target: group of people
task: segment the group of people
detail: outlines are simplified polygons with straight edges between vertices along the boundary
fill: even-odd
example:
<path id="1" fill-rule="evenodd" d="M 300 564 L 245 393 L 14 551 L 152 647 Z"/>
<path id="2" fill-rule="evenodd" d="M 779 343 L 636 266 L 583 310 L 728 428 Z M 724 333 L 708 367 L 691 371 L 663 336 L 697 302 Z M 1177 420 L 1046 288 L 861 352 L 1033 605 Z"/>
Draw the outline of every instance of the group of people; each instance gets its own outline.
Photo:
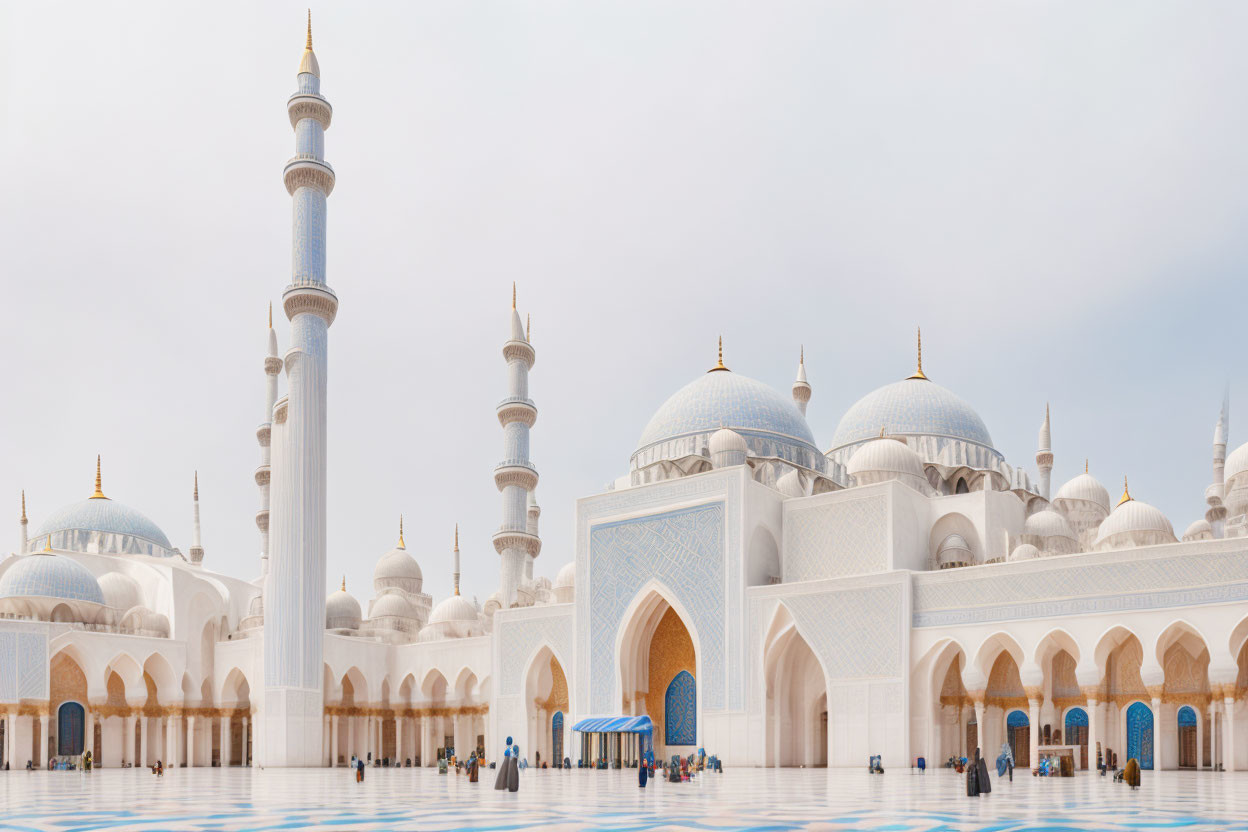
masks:
<path id="1" fill-rule="evenodd" d="M 503 758 L 500 764 L 495 786 L 496 790 L 506 790 L 513 793 L 518 791 L 520 763 L 520 749 L 518 745 L 513 743 L 513 738 L 508 735 Z"/>

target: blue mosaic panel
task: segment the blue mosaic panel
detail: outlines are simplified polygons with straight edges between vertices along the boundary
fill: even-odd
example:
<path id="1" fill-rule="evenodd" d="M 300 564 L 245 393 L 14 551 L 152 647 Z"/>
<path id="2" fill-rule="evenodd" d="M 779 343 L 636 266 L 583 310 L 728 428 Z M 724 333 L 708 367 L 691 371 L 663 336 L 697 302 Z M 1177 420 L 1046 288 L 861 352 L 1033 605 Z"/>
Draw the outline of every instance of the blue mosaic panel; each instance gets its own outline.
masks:
<path id="1" fill-rule="evenodd" d="M 595 526 L 591 529 L 588 592 L 591 640 L 589 662 L 591 688 L 589 713 L 615 713 L 621 703 L 611 701 L 618 677 L 614 643 L 625 611 L 643 587 L 653 579 L 662 582 L 693 619 L 691 628 L 704 676 L 704 706 L 712 711 L 724 708 L 725 670 L 725 601 L 724 502 L 717 502 L 685 509 Z"/>
<path id="2" fill-rule="evenodd" d="M 1127 757 L 1137 759 L 1142 770 L 1151 770 L 1153 766 L 1153 739 L 1154 731 L 1152 711 L 1148 706 L 1140 702 L 1135 702 L 1127 710 Z"/>
<path id="3" fill-rule="evenodd" d="M 687 671 L 682 671 L 673 678 L 666 691 L 664 702 L 664 716 L 665 744 L 670 745 L 696 745 L 696 683 L 694 677 Z"/>
<path id="4" fill-rule="evenodd" d="M 564 758 L 563 747 L 563 739 L 564 715 L 562 711 L 557 711 L 552 718 L 552 738 L 553 756 L 555 763 L 560 761 Z"/>
<path id="5" fill-rule="evenodd" d="M 1198 724 L 1196 714 L 1192 708 L 1188 706 L 1184 706 L 1179 711 L 1177 715 L 1177 722 L 1180 727 L 1194 727 Z"/>
<path id="6" fill-rule="evenodd" d="M 1080 708 L 1073 708 L 1066 714 L 1065 721 L 1065 731 L 1069 737 L 1072 728 L 1079 727 L 1086 727 L 1089 725 L 1087 712 Z"/>
<path id="7" fill-rule="evenodd" d="M 1029 727 L 1029 718 L 1022 710 L 1015 710 L 1010 712 L 1007 718 L 1007 727 L 1011 728 Z"/>
<path id="8" fill-rule="evenodd" d="M 0 632 L 0 702 L 17 702 L 17 632 Z"/>

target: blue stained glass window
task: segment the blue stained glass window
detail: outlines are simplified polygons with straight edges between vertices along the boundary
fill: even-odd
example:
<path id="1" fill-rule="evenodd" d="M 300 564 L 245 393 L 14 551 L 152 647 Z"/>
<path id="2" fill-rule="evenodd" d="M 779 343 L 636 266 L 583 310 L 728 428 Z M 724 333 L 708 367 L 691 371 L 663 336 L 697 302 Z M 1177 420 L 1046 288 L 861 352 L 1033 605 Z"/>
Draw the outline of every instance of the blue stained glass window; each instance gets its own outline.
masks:
<path id="1" fill-rule="evenodd" d="M 1178 711 L 1177 720 L 1179 726 L 1190 726 L 1194 727 L 1197 723 L 1197 719 L 1195 711 L 1190 706 L 1184 706 Z"/>
<path id="2" fill-rule="evenodd" d="M 1027 715 L 1020 710 L 1011 711 L 1007 718 L 1007 726 L 1010 728 L 1029 727 L 1029 720 Z"/>
<path id="3" fill-rule="evenodd" d="M 66 702 L 60 706 L 58 713 L 58 726 L 57 737 L 58 755 L 69 756 L 75 756 L 83 753 L 84 747 L 84 734 L 85 712 L 82 705 L 74 702 Z"/>
<path id="4" fill-rule="evenodd" d="M 670 745 L 696 745 L 696 684 L 693 675 L 686 671 L 682 671 L 673 678 L 666 691 L 664 709 L 665 744 Z"/>
<path id="5" fill-rule="evenodd" d="M 1146 705 L 1140 702 L 1135 702 L 1127 710 L 1127 751 L 1128 757 L 1137 759 L 1142 770 L 1151 770 L 1153 766 L 1153 717 L 1151 709 Z"/>
<path id="6" fill-rule="evenodd" d="M 551 721 L 552 729 L 553 762 L 557 764 L 563 760 L 563 736 L 564 716 L 561 711 L 557 711 L 553 716 Z"/>
<path id="7" fill-rule="evenodd" d="M 1065 721 L 1066 730 L 1069 734 L 1071 727 L 1087 727 L 1089 723 L 1087 713 L 1081 708 L 1073 708 L 1066 714 Z"/>

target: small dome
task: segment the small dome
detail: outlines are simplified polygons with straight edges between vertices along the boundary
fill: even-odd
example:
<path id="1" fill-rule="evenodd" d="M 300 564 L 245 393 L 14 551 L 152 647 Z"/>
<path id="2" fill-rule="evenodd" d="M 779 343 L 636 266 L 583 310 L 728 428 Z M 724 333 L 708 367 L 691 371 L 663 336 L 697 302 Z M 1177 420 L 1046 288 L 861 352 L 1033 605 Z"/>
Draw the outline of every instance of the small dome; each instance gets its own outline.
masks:
<path id="1" fill-rule="evenodd" d="M 1034 514 L 1027 518 L 1024 524 L 1023 534 L 1044 538 L 1059 537 L 1077 541 L 1077 537 L 1063 516 L 1052 510 L 1046 509 Z"/>
<path id="2" fill-rule="evenodd" d="M 787 497 L 800 497 L 805 496 L 804 488 L 797 470 L 790 470 L 779 478 L 776 483 L 776 488 Z"/>
<path id="3" fill-rule="evenodd" d="M 748 447 L 741 435 L 732 430 L 725 428 L 721 428 L 711 435 L 709 442 L 709 449 L 711 454 L 733 452 L 748 453 Z"/>
<path id="4" fill-rule="evenodd" d="M 1212 528 L 1208 520 L 1202 518 L 1191 523 L 1182 536 L 1182 540 L 1185 542 L 1214 539 Z"/>
<path id="5" fill-rule="evenodd" d="M 374 571 L 374 588 L 378 591 L 391 588 L 397 588 L 412 593 L 420 593 L 423 585 L 423 574 L 417 562 L 402 545 L 387 552 L 378 562 Z"/>
<path id="6" fill-rule="evenodd" d="M 1177 542 L 1170 522 L 1160 510 L 1146 503 L 1129 498 L 1114 509 L 1099 527 L 1095 545 L 1098 550 L 1120 549 Z"/>
<path id="7" fill-rule="evenodd" d="M 128 575 L 118 572 L 109 572 L 99 578 L 98 583 L 102 591 L 106 605 L 112 608 L 124 611 L 143 604 L 143 600 L 141 588 L 136 580 Z"/>
<path id="8" fill-rule="evenodd" d="M 379 597 L 374 601 L 370 614 L 370 620 L 388 617 L 394 617 L 408 619 L 417 619 L 418 615 L 414 606 L 404 597 L 397 593 L 387 593 Z"/>
<path id="9" fill-rule="evenodd" d="M 572 561 L 562 567 L 558 572 L 554 582 L 553 587 L 557 589 L 567 587 L 574 587 L 575 583 L 576 566 L 575 561 Z"/>
<path id="10" fill-rule="evenodd" d="M 461 595 L 452 595 L 438 604 L 433 610 L 429 620 L 429 625 L 454 622 L 476 622 L 478 618 L 477 611 L 473 604 Z"/>
<path id="11" fill-rule="evenodd" d="M 143 606 L 135 606 L 127 611 L 123 617 L 120 624 L 121 628 L 140 634 L 168 638 L 170 633 L 169 620 L 166 616 Z"/>
<path id="12" fill-rule="evenodd" d="M 832 444 L 832 451 L 875 437 L 884 426 L 890 434 L 910 436 L 931 436 L 961 440 L 992 449 L 992 440 L 984 422 L 968 403 L 950 391 L 924 378 L 910 378 L 881 387 L 863 397 L 848 410 L 838 424 Z"/>
<path id="13" fill-rule="evenodd" d="M 362 617 L 361 607 L 358 601 L 346 591 L 344 582 L 343 588 L 330 594 L 326 601 L 326 628 L 331 629 L 359 629 Z"/>
<path id="14" fill-rule="evenodd" d="M 1226 459 L 1224 470 L 1224 481 L 1228 483 L 1236 476 L 1248 471 L 1248 443 L 1245 443 L 1234 450 Z"/>
<path id="15" fill-rule="evenodd" d="M 104 605 L 105 599 L 99 584 L 91 573 L 85 567 L 68 557 L 49 553 L 38 553 L 23 557 L 0 576 L 0 597 L 39 597 L 81 601 Z"/>
<path id="16" fill-rule="evenodd" d="M 1107 514 L 1111 508 L 1110 496 L 1107 490 L 1096 478 L 1085 472 L 1073 478 L 1061 486 L 1054 497 L 1052 502 L 1065 501 L 1081 501 L 1100 506 Z"/>
<path id="17" fill-rule="evenodd" d="M 1035 545 L 1024 543 L 1017 546 L 1009 556 L 1009 561 L 1014 561 L 1038 558 L 1042 555 L 1040 551 Z"/>
<path id="18" fill-rule="evenodd" d="M 253 597 L 249 604 L 249 617 L 257 617 L 262 618 L 264 613 L 264 607 L 263 592 Z"/>
<path id="19" fill-rule="evenodd" d="M 940 568 L 948 568 L 954 566 L 966 565 L 974 562 L 974 556 L 964 537 L 956 533 L 951 533 L 942 540 L 937 549 L 937 560 Z"/>
<path id="20" fill-rule="evenodd" d="M 903 442 L 888 438 L 878 438 L 865 444 L 855 452 L 846 469 L 849 474 L 856 477 L 863 473 L 881 473 L 911 475 L 925 480 L 923 465 L 918 455 Z"/>

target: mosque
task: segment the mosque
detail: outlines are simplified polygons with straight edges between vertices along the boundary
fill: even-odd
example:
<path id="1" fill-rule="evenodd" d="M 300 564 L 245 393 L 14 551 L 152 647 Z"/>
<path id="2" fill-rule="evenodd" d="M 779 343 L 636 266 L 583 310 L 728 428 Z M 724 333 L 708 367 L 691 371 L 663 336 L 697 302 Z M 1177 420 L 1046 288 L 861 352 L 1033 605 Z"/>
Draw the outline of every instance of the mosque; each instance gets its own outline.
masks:
<path id="1" fill-rule="evenodd" d="M 1033 474 L 1005 459 L 972 406 L 925 375 L 920 347 L 915 372 L 865 395 L 842 416 L 831 442 L 818 443 L 804 416 L 812 394 L 802 357 L 788 395 L 734 372 L 721 360 L 666 399 L 643 429 L 626 471 L 606 491 L 577 500 L 574 557 L 549 580 L 534 571 L 542 547 L 529 435 L 539 416 L 528 382 L 537 357 L 513 298 L 502 348 L 508 387 L 497 408 L 505 452 L 492 474 L 502 497 L 502 520 L 492 539 L 500 559 L 498 590 L 480 607 L 459 594 L 457 534 L 454 595 L 434 603 L 399 528 L 395 548 L 379 555 L 366 607 L 344 585 L 326 597 L 326 346 L 339 301 L 326 276 L 326 204 L 336 180 L 323 152 L 333 109 L 323 94 L 310 23 L 288 111 L 297 146 L 282 175 L 293 202 L 293 275 L 280 297 L 291 338 L 283 353 L 269 322 L 258 446 L 259 578 L 218 574 L 200 541 L 196 484 L 191 538 L 184 552 L 145 514 L 111 498 L 98 459 L 93 494 L 28 524 L 23 494 L 19 549 L 0 562 L 0 760 L 16 769 L 91 750 L 102 766 L 337 766 L 356 753 L 428 766 L 447 753 L 495 755 L 512 734 L 531 763 L 635 760 L 640 741 L 631 734 L 586 730 L 613 718 L 648 717 L 656 757 L 705 749 L 731 766 L 862 766 L 873 753 L 895 768 L 1011 745 L 1020 766 L 1035 765 L 1044 749 L 1067 748 L 1080 767 L 1094 767 L 1099 754 L 1138 758 L 1145 769 L 1244 770 L 1248 757 L 1248 443 L 1228 454 L 1229 407 L 1224 403 L 1214 431 L 1212 476 L 1195 521 L 1178 537 L 1164 514 L 1123 487 L 1117 500 L 1078 455 L 1079 474 L 1049 493 L 1056 455 L 1045 410 Z"/>

